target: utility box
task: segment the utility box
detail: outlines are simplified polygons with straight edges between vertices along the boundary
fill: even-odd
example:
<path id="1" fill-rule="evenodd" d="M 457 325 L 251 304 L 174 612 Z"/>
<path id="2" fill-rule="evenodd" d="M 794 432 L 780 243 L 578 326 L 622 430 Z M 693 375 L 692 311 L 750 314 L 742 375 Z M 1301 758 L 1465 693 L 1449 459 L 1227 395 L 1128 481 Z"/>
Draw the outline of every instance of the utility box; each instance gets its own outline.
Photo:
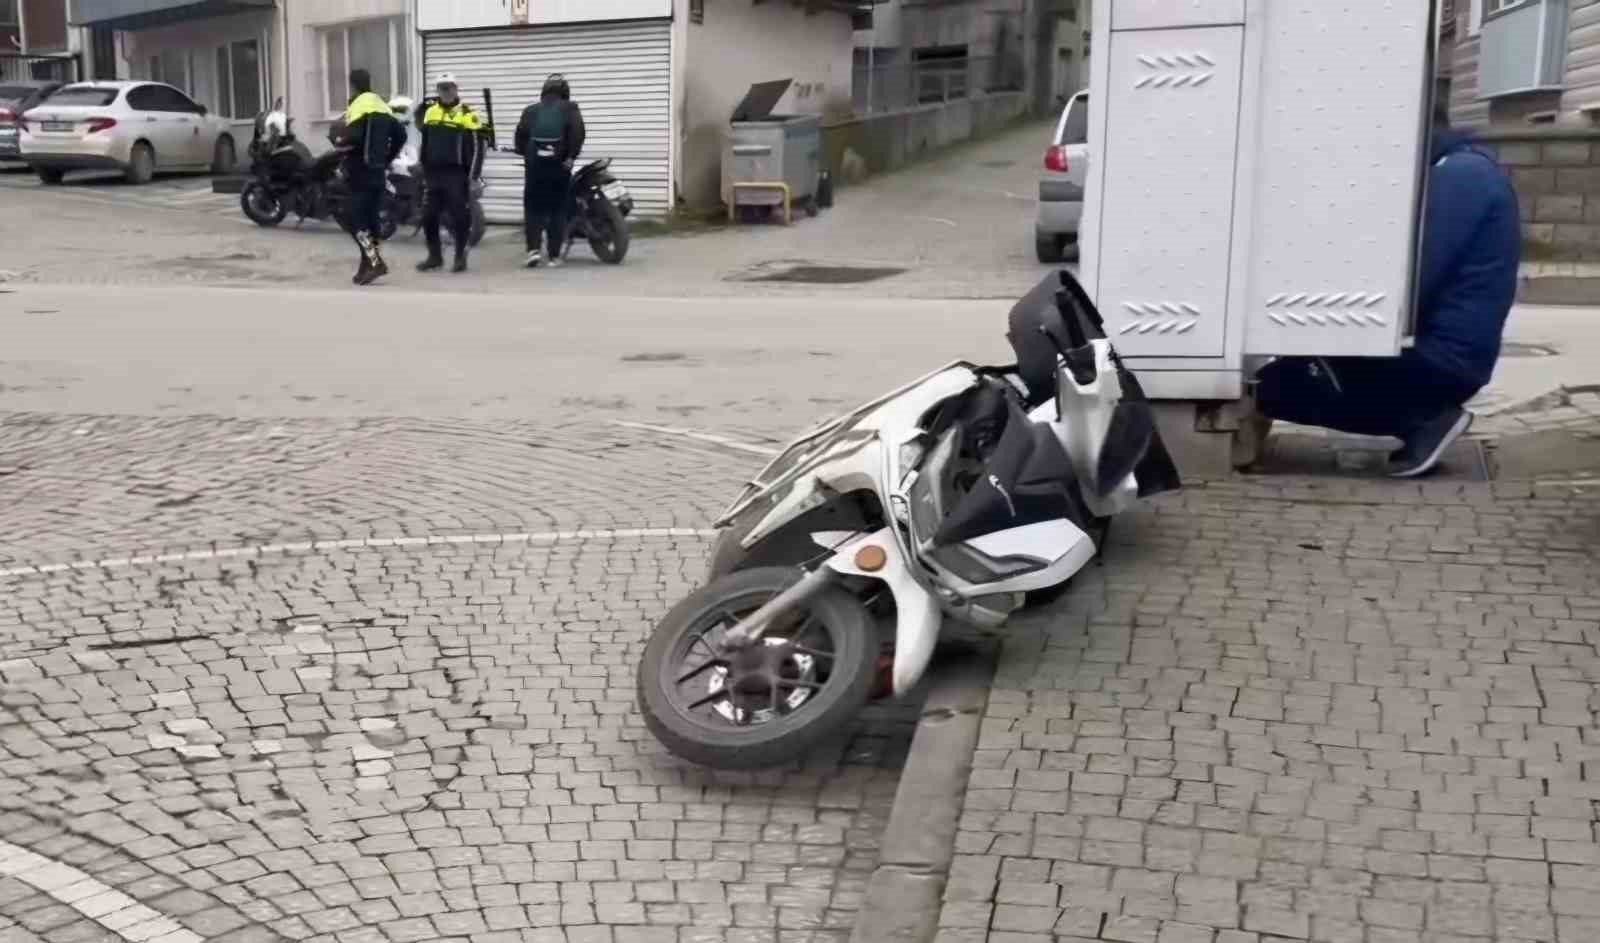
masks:
<path id="1" fill-rule="evenodd" d="M 1089 183 L 1082 229 L 1082 280 L 1107 320 L 1108 333 L 1154 398 L 1228 401 L 1242 396 L 1247 362 L 1274 354 L 1396 356 L 1409 335 L 1433 84 L 1433 4 L 1424 0 L 1095 0 L 1091 66 Z"/>

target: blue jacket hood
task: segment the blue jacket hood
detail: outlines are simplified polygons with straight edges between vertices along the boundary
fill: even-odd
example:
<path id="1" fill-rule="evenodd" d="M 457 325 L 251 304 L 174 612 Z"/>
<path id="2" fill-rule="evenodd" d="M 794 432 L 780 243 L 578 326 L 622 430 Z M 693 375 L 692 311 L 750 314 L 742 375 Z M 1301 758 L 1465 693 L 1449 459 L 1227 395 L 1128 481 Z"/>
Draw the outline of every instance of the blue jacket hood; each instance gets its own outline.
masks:
<path id="1" fill-rule="evenodd" d="M 1459 151 L 1473 149 L 1474 141 L 1469 134 L 1452 129 L 1443 129 L 1435 132 L 1432 148 L 1431 161 L 1435 163 L 1450 154 Z"/>

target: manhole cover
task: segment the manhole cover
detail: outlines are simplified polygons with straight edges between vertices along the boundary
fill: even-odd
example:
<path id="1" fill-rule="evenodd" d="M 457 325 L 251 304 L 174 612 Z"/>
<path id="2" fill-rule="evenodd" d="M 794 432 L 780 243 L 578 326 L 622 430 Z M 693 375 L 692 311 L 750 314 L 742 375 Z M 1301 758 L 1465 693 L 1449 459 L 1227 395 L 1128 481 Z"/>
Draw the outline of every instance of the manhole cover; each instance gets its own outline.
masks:
<path id="1" fill-rule="evenodd" d="M 1509 358 L 1538 358 L 1554 356 L 1558 353 L 1555 349 L 1540 345 L 1511 342 L 1504 342 L 1502 346 L 1501 356 Z"/>
<path id="2" fill-rule="evenodd" d="M 902 274 L 907 269 L 896 267 L 868 266 L 788 265 L 780 267 L 766 268 L 733 278 L 738 281 L 816 284 L 857 284 L 870 282 Z"/>

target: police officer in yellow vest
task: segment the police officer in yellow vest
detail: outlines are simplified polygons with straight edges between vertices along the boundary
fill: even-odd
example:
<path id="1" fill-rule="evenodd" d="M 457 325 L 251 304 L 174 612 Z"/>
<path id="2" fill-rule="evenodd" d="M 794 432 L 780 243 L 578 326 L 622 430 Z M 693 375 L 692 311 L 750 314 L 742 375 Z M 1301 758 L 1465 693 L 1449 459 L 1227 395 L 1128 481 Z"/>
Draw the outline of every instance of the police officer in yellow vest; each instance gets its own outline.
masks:
<path id="1" fill-rule="evenodd" d="M 417 119 L 421 134 L 421 163 L 425 174 L 428 198 L 423 223 L 428 250 L 428 257 L 416 267 L 421 271 L 431 271 L 442 267 L 441 219 L 448 221 L 455 244 L 452 272 L 461 272 L 467 269 L 467 249 L 472 220 L 469 195 L 470 181 L 480 173 L 484 154 L 481 122 L 468 105 L 460 100 L 457 80 L 452 73 L 443 73 L 436 80 L 437 98 L 420 110 Z"/>
<path id="2" fill-rule="evenodd" d="M 350 192 L 349 218 L 345 221 L 361 252 L 361 260 L 353 282 L 366 286 L 389 271 L 381 253 L 381 206 L 386 191 L 388 167 L 401 151 L 406 141 L 405 127 L 396 119 L 386 101 L 373 92 L 370 74 L 366 69 L 354 69 L 349 76 L 352 98 L 333 136 L 334 142 L 344 154 L 343 169 Z"/>

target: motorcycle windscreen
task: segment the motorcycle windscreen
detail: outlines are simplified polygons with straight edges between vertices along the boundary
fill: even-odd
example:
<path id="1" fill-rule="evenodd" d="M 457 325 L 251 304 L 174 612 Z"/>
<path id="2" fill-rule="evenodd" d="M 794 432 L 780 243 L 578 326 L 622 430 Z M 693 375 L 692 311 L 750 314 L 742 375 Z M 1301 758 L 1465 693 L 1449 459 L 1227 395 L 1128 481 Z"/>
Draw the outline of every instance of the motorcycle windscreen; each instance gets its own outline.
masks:
<path id="1" fill-rule="evenodd" d="M 1033 424 L 1015 403 L 1009 403 L 1006 428 L 985 463 L 981 475 L 966 494 L 956 501 L 948 517 L 942 522 L 934 541 L 936 545 L 946 546 L 1031 524 L 1064 519 L 1087 531 L 1092 517 L 1084 502 L 1072 464 L 1053 432 L 1045 426 Z"/>

